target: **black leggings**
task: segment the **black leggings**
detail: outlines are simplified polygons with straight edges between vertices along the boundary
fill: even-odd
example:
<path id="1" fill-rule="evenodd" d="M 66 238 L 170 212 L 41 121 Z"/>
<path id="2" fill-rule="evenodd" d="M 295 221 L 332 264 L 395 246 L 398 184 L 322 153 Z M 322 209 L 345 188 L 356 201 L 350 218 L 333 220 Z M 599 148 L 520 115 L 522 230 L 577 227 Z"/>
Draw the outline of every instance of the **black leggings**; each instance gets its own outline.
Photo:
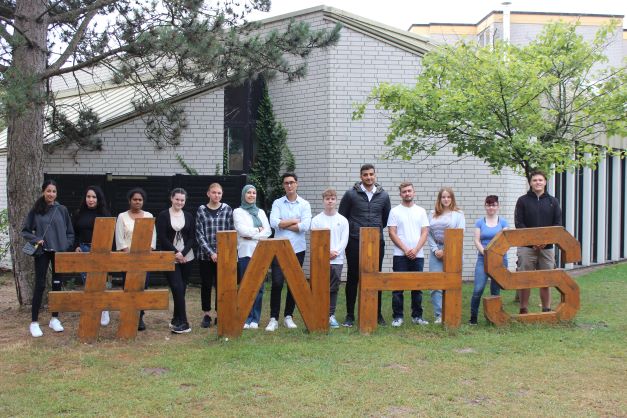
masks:
<path id="1" fill-rule="evenodd" d="M 186 263 L 182 264 L 176 263 L 174 271 L 169 271 L 166 273 L 168 282 L 171 289 L 174 303 L 173 318 L 173 323 L 186 323 L 187 321 L 185 300 L 186 288 L 191 269 L 191 263 Z"/>
<path id="2" fill-rule="evenodd" d="M 216 291 L 215 296 L 215 310 L 218 311 L 218 298 L 217 289 L 218 285 L 217 274 L 217 264 L 211 260 L 199 260 L 199 270 L 201 281 L 201 300 L 202 310 L 206 312 L 211 311 L 211 299 L 212 287 L 215 287 Z"/>
<path id="3" fill-rule="evenodd" d="M 43 298 L 43 294 L 45 290 L 47 273 L 49 265 L 52 265 L 52 291 L 60 291 L 62 287 L 61 285 L 61 281 L 55 271 L 55 265 L 54 261 L 55 257 L 55 252 L 44 251 L 44 253 L 34 257 L 35 271 L 35 287 L 33 292 L 32 307 L 32 321 L 34 322 L 38 321 L 38 316 L 41 306 Z M 52 317 L 58 317 L 58 312 L 52 312 Z"/>

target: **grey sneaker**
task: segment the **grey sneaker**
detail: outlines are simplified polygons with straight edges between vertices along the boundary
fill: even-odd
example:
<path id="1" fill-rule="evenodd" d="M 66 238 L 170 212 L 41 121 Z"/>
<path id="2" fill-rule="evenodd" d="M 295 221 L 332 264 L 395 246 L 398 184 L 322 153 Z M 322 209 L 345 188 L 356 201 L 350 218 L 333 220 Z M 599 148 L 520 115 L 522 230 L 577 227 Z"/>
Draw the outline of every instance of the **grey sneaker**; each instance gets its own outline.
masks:
<path id="1" fill-rule="evenodd" d="M 284 325 L 289 329 L 296 329 L 297 327 L 297 326 L 294 322 L 292 316 L 289 316 L 289 315 L 284 318 Z"/>
<path id="2" fill-rule="evenodd" d="M 403 318 L 394 318 L 392 322 L 392 327 L 398 327 L 402 326 L 404 322 Z"/>
<path id="3" fill-rule="evenodd" d="M 424 320 L 423 319 L 418 317 L 416 317 L 412 318 L 412 324 L 423 325 L 428 325 L 429 323 L 428 321 Z"/>
<path id="4" fill-rule="evenodd" d="M 277 330 L 279 325 L 278 326 L 278 321 L 274 318 L 270 318 L 270 320 L 266 328 L 265 329 L 266 331 L 273 332 Z"/>

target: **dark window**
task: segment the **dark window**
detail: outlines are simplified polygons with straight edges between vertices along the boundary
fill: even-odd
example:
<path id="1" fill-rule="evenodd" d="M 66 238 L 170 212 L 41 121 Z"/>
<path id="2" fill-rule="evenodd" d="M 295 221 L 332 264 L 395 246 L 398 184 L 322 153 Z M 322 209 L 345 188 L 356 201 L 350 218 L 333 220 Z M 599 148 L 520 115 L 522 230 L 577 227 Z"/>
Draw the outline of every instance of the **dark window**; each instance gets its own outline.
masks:
<path id="1" fill-rule="evenodd" d="M 257 142 L 255 135 L 255 130 L 258 106 L 263 92 L 264 80 L 260 77 L 253 81 L 247 81 L 241 84 L 226 87 L 224 94 L 224 145 L 226 152 L 226 161 L 230 174 L 249 173 L 255 161 Z"/>

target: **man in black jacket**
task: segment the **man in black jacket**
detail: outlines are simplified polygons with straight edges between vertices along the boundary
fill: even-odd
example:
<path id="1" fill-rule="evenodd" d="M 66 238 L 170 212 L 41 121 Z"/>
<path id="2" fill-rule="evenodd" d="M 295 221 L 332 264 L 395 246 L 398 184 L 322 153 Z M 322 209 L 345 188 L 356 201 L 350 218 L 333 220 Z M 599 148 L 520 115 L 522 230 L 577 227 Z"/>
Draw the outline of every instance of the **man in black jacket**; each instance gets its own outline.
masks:
<path id="1" fill-rule="evenodd" d="M 359 280 L 359 240 L 361 227 L 379 227 L 381 234 L 379 260 L 379 270 L 381 270 L 384 253 L 384 237 L 382 231 L 387 224 L 391 206 L 389 195 L 376 181 L 375 167 L 371 164 L 364 164 L 360 170 L 361 182 L 358 182 L 344 194 L 341 200 L 338 212 L 349 221 L 349 237 L 348 244 L 345 250 L 347 261 L 346 305 L 347 313 L 343 326 L 349 327 L 353 326 L 355 319 L 354 311 L 357 295 L 357 291 Z M 381 291 L 378 295 L 378 322 L 381 326 L 386 324 L 381 314 Z"/>
<path id="2" fill-rule="evenodd" d="M 515 209 L 515 229 L 552 226 L 562 226 L 562 215 L 558 200 L 546 192 L 546 175 L 541 171 L 533 171 L 529 177 L 530 190 L 518 199 Z M 518 271 L 547 270 L 555 268 L 553 245 L 549 244 L 518 248 Z M 543 313 L 551 310 L 550 288 L 540 288 L 540 294 Z M 519 291 L 520 297 L 520 314 L 528 314 L 528 303 L 531 289 L 523 289 Z"/>

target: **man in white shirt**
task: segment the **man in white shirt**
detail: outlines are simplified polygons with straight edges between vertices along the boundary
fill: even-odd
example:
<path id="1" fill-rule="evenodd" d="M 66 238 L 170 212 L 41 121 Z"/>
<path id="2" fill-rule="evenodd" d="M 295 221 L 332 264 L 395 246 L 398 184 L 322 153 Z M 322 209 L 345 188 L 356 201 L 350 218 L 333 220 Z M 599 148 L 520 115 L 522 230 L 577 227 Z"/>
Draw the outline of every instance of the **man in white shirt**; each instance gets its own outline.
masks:
<path id="1" fill-rule="evenodd" d="M 389 235 L 394 244 L 393 261 L 393 272 L 423 272 L 424 262 L 423 247 L 427 240 L 429 221 L 425 210 L 414 203 L 415 191 L 412 183 L 404 182 L 399 185 L 401 204 L 392 209 L 387 223 Z M 423 325 L 429 324 L 422 317 L 423 312 L 422 305 L 422 291 L 418 290 L 411 291 L 412 323 Z M 399 327 L 403 324 L 404 316 L 404 302 L 403 291 L 393 291 L 393 327 Z"/>
<path id="2" fill-rule="evenodd" d="M 330 299 L 329 326 L 332 328 L 339 328 L 339 324 L 335 317 L 335 312 L 342 271 L 344 260 L 344 251 L 348 243 L 349 231 L 349 227 L 347 219 L 336 211 L 337 193 L 335 189 L 330 188 L 325 190 L 322 194 L 324 205 L 324 211 L 313 218 L 311 228 L 321 228 L 330 229 Z"/>

